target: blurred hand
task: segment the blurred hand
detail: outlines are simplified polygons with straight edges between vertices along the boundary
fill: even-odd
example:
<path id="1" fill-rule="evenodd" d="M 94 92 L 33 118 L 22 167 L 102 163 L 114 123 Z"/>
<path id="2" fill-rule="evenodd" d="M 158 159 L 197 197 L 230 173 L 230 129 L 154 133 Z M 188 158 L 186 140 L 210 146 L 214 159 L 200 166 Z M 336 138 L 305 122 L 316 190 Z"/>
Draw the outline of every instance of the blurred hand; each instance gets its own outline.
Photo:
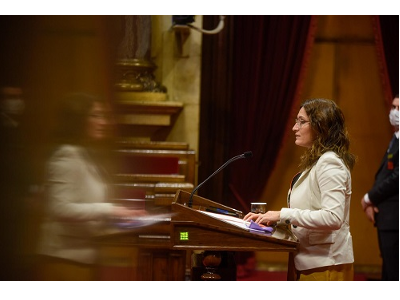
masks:
<path id="1" fill-rule="evenodd" d="M 367 204 L 364 199 L 364 197 L 362 197 L 361 200 L 361 205 L 363 210 L 365 211 L 365 209 L 369 206 L 371 206 L 371 204 Z"/>
<path id="2" fill-rule="evenodd" d="M 367 219 L 374 224 L 375 224 L 375 213 L 377 213 L 379 212 L 378 208 L 372 205 L 370 205 L 366 207 L 364 211 L 366 216 L 367 216 Z"/>
<path id="3" fill-rule="evenodd" d="M 364 199 L 364 197 L 362 197 L 361 200 L 361 205 L 368 220 L 374 224 L 375 224 L 375 213 L 377 213 L 379 212 L 378 208 L 371 203 L 366 203 Z"/>
<path id="4" fill-rule="evenodd" d="M 130 209 L 126 207 L 119 206 L 115 206 L 113 210 L 113 216 L 118 218 L 135 217 L 139 217 L 144 216 L 148 214 L 146 210 L 139 209 L 141 210 L 134 209 Z"/>

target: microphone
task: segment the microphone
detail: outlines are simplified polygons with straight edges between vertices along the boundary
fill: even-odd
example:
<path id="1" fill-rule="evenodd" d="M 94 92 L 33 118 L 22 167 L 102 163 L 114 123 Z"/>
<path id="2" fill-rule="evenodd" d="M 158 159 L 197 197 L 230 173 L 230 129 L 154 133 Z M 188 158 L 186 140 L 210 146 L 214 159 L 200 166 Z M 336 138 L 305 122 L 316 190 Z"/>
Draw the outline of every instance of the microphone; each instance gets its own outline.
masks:
<path id="1" fill-rule="evenodd" d="M 222 170 L 223 169 L 228 165 L 234 161 L 240 159 L 245 158 L 249 158 L 253 155 L 251 151 L 247 151 L 242 154 L 236 156 L 230 159 L 226 162 L 213 173 L 206 179 L 194 188 L 190 195 L 188 206 L 191 208 L 193 203 L 193 196 L 196 191 L 206 182 L 212 177 Z"/>

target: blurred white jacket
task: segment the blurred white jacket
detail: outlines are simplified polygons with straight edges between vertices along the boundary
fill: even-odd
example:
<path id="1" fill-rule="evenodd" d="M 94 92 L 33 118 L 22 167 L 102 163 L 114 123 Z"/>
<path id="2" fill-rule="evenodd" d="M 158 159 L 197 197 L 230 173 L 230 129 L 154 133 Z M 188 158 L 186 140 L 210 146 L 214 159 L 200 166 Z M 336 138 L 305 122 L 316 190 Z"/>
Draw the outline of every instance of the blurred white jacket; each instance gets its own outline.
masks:
<path id="1" fill-rule="evenodd" d="M 47 164 L 46 200 L 47 202 L 44 221 L 42 227 L 38 253 L 84 263 L 95 263 L 97 258 L 96 246 L 93 242 L 93 237 L 101 233 L 107 224 L 107 217 L 111 215 L 113 205 L 108 202 L 107 185 L 102 178 L 97 167 L 92 161 L 84 148 L 70 145 L 65 145 L 58 148 Z"/>

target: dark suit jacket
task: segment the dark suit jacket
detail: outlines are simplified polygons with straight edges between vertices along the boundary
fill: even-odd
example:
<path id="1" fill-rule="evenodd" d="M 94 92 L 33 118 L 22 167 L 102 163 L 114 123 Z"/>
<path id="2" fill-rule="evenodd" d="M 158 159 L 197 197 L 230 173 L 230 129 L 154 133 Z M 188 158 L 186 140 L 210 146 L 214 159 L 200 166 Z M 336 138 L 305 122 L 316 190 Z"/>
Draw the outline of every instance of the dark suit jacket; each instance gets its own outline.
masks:
<path id="1" fill-rule="evenodd" d="M 372 188 L 368 193 L 370 201 L 379 209 L 379 213 L 375 214 L 376 227 L 381 230 L 399 230 L 399 140 L 395 138 L 388 151 L 384 156 L 375 177 L 375 182 Z"/>

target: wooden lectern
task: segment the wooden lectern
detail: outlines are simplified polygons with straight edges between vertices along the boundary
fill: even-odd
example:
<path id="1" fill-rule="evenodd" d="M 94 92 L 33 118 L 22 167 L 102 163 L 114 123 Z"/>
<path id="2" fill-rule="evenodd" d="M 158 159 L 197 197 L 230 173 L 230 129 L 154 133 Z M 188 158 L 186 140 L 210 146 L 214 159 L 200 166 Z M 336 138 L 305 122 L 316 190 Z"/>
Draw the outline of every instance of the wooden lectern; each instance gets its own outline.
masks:
<path id="1" fill-rule="evenodd" d="M 275 227 L 271 235 L 252 231 L 243 225 L 243 221 L 239 211 L 193 194 L 193 206 L 189 207 L 190 193 L 179 189 L 171 206 L 171 215 L 169 219 L 165 219 L 151 225 L 138 228 L 115 231 L 109 234 L 101 236 L 98 241 L 102 251 L 100 265 L 104 280 L 185 280 L 185 269 L 192 266 L 194 261 L 187 256 L 192 252 L 202 253 L 202 261 L 208 272 L 200 277 L 204 280 L 220 279 L 225 280 L 224 276 L 219 277 L 219 265 L 222 259 L 238 251 L 265 251 L 288 252 L 289 256 L 288 273 L 287 280 L 295 280 L 295 272 L 292 257 L 298 246 L 298 241 L 288 227 Z M 195 280 L 192 267 L 192 280 Z M 119 274 L 117 277 L 111 274 Z M 120 276 L 125 273 L 125 277 Z"/>
<path id="2" fill-rule="evenodd" d="M 241 213 L 234 209 L 193 194 L 192 208 L 189 205 L 190 193 L 180 190 L 176 193 L 175 202 L 172 203 L 171 233 L 172 248 L 178 250 L 200 250 L 217 252 L 224 251 L 266 251 L 289 252 L 288 280 L 294 280 L 295 273 L 292 256 L 298 247 L 298 241 L 287 226 L 281 227 L 276 227 L 271 235 L 252 231 L 247 228 L 230 221 L 231 216 L 238 215 L 238 221 L 242 219 Z M 221 217 L 213 213 L 207 213 L 207 211 L 216 212 L 222 212 Z"/>

